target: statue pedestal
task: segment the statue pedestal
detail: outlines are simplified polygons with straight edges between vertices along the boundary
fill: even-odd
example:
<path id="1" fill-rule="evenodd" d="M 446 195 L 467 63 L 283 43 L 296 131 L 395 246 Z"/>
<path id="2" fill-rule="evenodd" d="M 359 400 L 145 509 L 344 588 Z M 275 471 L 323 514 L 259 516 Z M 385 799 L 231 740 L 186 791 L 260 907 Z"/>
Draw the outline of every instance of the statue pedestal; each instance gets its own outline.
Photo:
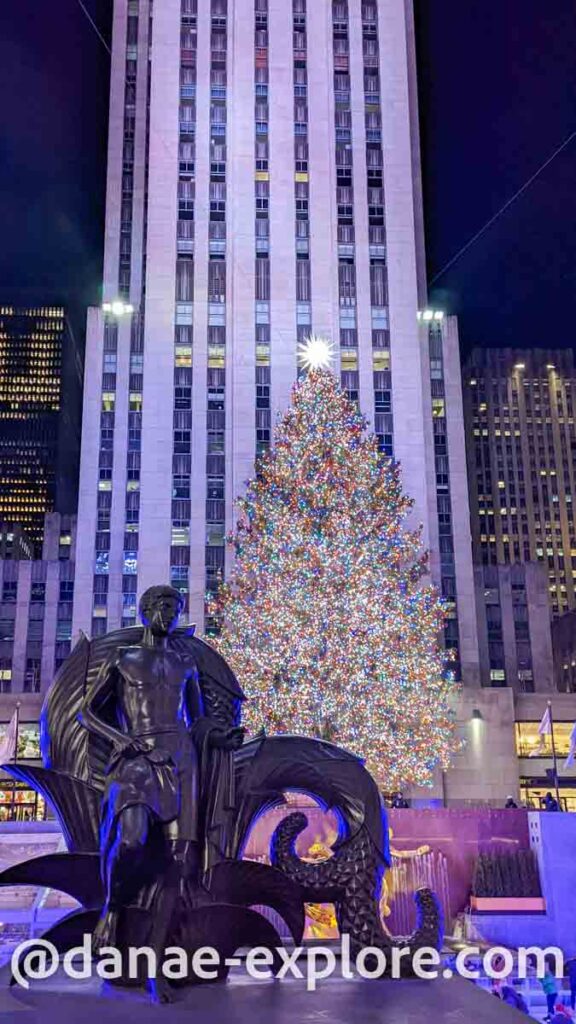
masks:
<path id="1" fill-rule="evenodd" d="M 269 1024 L 303 1024 L 313 1019 L 330 1021 L 334 1024 L 414 1024 L 425 1021 L 437 1024 L 504 1024 L 519 1019 L 517 1012 L 468 981 L 459 978 L 434 980 L 371 981 L 360 979 L 345 980 L 336 976 L 319 982 L 316 991 L 307 992 L 304 981 L 293 979 L 255 981 L 236 968 L 227 982 L 189 988 L 178 992 L 174 1004 L 161 1007 L 150 1005 L 142 992 L 101 987 L 101 981 L 73 981 L 59 973 L 46 981 L 33 983 L 28 991 L 12 987 L 10 1007 L 4 1005 L 5 988 L 0 997 L 0 1021 L 28 1024 L 84 1024 L 88 1021 L 106 1020 L 106 1024 L 124 1024 L 135 1017 L 142 1024 L 218 1024 L 228 1021 L 238 1024 L 256 1024 L 264 1019 Z"/>

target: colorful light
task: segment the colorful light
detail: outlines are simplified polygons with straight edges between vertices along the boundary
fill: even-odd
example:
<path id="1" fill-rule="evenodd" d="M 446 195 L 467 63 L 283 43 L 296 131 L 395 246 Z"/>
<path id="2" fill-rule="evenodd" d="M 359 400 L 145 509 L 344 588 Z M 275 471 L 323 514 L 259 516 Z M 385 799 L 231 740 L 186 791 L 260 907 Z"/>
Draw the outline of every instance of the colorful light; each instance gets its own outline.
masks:
<path id="1" fill-rule="evenodd" d="M 457 688 L 445 672 L 439 638 L 445 616 L 439 597 L 427 579 L 427 562 L 419 531 L 408 531 L 404 520 L 413 503 L 402 493 L 399 469 L 379 451 L 376 436 L 367 434 L 365 420 L 343 393 L 334 375 L 325 369 L 313 369 L 294 387 L 292 404 L 277 427 L 274 448 L 259 463 L 258 474 L 239 503 L 240 516 L 232 542 L 237 556 L 230 580 L 222 585 L 209 610 L 222 620 L 221 635 L 211 641 L 232 664 L 249 699 L 245 711 L 246 724 L 254 731 L 264 725 L 268 732 L 291 732 L 325 737 L 363 756 L 383 787 L 391 790 L 407 783 L 429 784 L 436 766 L 447 767 L 457 744 L 452 698 Z"/>

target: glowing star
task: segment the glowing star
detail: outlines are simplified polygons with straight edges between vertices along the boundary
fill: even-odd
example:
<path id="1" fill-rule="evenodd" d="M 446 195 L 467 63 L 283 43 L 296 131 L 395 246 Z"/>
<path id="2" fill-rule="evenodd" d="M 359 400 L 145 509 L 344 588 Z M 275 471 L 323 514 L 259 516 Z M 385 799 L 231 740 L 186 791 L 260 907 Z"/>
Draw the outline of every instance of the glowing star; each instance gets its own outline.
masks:
<path id="1" fill-rule="evenodd" d="M 316 335 L 310 335 L 298 348 L 298 353 L 301 364 L 308 370 L 329 368 L 334 354 L 334 347 L 331 342 L 326 339 Z"/>

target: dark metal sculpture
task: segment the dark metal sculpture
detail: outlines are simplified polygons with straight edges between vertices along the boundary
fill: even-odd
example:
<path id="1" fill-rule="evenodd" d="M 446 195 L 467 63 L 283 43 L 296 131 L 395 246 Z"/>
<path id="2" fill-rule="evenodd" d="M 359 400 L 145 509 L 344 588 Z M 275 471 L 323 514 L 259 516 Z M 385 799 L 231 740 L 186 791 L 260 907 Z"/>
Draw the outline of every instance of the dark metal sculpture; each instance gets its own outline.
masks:
<path id="1" fill-rule="evenodd" d="M 171 587 L 152 587 L 142 597 L 140 609 L 143 626 L 123 629 L 90 641 L 83 636 L 58 673 L 46 696 L 41 719 L 42 767 L 4 765 L 4 770 L 35 788 L 50 802 L 61 824 L 69 853 L 48 855 L 16 866 L 0 874 L 0 884 L 36 884 L 56 888 L 78 899 L 83 909 L 68 915 L 45 935 L 62 951 L 92 932 L 94 952 L 104 945 L 151 945 L 161 964 L 166 946 L 180 945 L 190 951 L 209 944 L 220 952 L 221 978 L 226 975 L 225 959 L 241 946 L 280 946 L 280 937 L 267 918 L 250 908 L 265 905 L 280 913 L 298 945 L 304 930 L 304 902 L 335 902 L 341 931 L 350 934 L 353 951 L 370 944 L 387 950 L 398 943 L 415 947 L 441 944 L 441 917 L 435 896 L 426 889 L 417 894 L 419 925 L 410 939 L 392 939 L 379 921 L 378 896 L 383 871 L 390 861 L 386 820 L 378 788 L 357 757 L 325 741 L 289 736 L 263 736 L 245 743 L 239 717 L 244 696 L 226 661 L 189 628 L 177 628 L 182 599 Z M 303 790 L 338 813 L 343 827 L 332 857 L 319 865 L 302 862 L 294 852 L 294 841 L 306 824 L 305 815 L 289 815 L 278 827 L 272 841 L 272 867 L 240 859 L 251 826 L 265 810 L 284 801 L 285 790 Z M 171 999 L 171 988 L 160 974 L 156 980 L 139 979 L 159 1002 Z"/>

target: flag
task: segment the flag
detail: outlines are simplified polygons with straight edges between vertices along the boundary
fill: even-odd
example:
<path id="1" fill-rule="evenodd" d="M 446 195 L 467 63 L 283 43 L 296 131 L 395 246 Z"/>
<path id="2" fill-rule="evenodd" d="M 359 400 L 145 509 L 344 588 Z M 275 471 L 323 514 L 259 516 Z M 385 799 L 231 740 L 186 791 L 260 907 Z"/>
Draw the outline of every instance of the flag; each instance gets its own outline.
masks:
<path id="1" fill-rule="evenodd" d="M 16 709 L 6 729 L 5 735 L 0 741 L 0 765 L 7 763 L 13 759 L 16 753 L 16 749 L 18 732 L 18 712 Z"/>
<path id="2" fill-rule="evenodd" d="M 576 723 L 575 723 L 571 732 L 570 737 L 570 744 L 568 756 L 564 764 L 564 768 L 568 768 L 573 766 L 576 762 Z"/>
<path id="3" fill-rule="evenodd" d="M 539 725 L 538 729 L 538 733 L 540 740 L 537 746 L 529 753 L 529 757 L 537 757 L 542 755 L 546 748 L 546 741 L 545 737 L 552 734 L 550 706 L 548 705 Z"/>
<path id="4" fill-rule="evenodd" d="M 538 734 L 541 735 L 552 734 L 551 717 L 550 706 L 548 705 L 540 723 L 538 730 Z"/>

